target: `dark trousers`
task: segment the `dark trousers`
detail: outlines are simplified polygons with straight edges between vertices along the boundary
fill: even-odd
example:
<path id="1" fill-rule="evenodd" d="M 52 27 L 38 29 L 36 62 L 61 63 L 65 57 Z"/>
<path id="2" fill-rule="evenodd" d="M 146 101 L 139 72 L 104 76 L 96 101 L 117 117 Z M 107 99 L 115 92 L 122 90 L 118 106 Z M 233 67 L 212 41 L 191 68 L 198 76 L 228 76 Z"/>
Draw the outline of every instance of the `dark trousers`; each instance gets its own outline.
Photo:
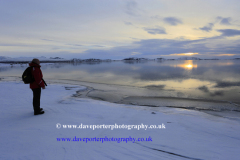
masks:
<path id="1" fill-rule="evenodd" d="M 34 112 L 38 112 L 40 109 L 40 102 L 41 92 L 41 88 L 34 88 L 36 89 L 32 89 L 33 93 L 33 106 Z"/>

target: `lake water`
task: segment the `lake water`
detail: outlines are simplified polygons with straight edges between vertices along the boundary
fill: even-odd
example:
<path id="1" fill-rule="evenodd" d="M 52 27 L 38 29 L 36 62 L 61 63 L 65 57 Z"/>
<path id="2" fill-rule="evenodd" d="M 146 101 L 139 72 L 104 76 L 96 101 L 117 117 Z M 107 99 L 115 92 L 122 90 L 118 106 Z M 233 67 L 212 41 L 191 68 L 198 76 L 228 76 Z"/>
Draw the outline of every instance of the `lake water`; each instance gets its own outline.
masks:
<path id="1" fill-rule="evenodd" d="M 132 96 L 132 97 L 141 96 L 140 100 L 144 101 L 144 98 L 161 98 L 161 102 L 163 102 L 163 98 L 171 98 L 181 100 L 187 100 L 224 101 L 238 105 L 240 104 L 240 60 L 167 60 L 165 61 L 143 61 L 139 62 L 135 61 L 128 62 L 118 61 L 95 63 L 64 63 L 44 65 L 44 63 L 41 68 L 46 81 L 61 80 L 66 80 L 84 83 L 90 86 L 94 86 L 96 84 L 100 84 L 108 86 L 118 86 L 110 92 L 101 98 L 105 100 L 115 94 L 123 97 Z M 22 72 L 26 69 L 26 65 L 21 66 L 6 67 L 0 67 L 0 77 L 5 77 L 10 76 L 21 77 Z M 98 88 L 98 92 L 102 94 L 105 87 Z M 95 90 L 95 94 L 92 93 L 92 97 L 97 97 L 97 90 Z M 120 92 L 127 88 L 124 93 Z M 154 99 L 151 100 L 153 103 Z"/>

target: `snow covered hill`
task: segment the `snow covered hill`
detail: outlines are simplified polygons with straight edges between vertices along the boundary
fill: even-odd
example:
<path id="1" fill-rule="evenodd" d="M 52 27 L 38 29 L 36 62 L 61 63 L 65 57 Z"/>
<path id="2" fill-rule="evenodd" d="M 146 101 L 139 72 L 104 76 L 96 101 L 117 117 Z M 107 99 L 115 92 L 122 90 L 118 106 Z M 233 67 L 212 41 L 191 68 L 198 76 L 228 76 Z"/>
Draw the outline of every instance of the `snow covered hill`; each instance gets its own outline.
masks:
<path id="1" fill-rule="evenodd" d="M 85 87 L 62 84 L 49 84 L 45 90 L 42 90 L 41 103 L 41 107 L 45 109 L 45 114 L 34 116 L 32 106 L 32 92 L 29 88 L 29 86 L 17 81 L 11 82 L 0 81 L 0 110 L 0 125 L 1 129 L 0 136 L 0 159 L 5 160 L 14 159 L 32 159 L 36 160 L 51 159 L 112 159 L 124 159 L 128 160 L 139 159 L 149 159 L 153 160 L 164 159 L 172 159 L 176 160 L 191 159 L 195 160 L 200 159 L 223 160 L 229 159 L 234 160 L 239 159 L 240 141 L 240 125 L 238 121 L 210 115 L 201 112 L 163 107 L 159 110 L 154 107 L 146 107 L 116 104 L 83 98 L 71 97 L 76 91 L 80 92 L 85 90 Z M 95 125 L 99 128 L 74 128 L 73 124 L 79 126 Z M 136 126 L 141 126 L 144 125 L 154 125 L 150 128 L 145 129 L 130 128 Z M 120 127 L 114 129 L 101 127 L 101 125 L 119 125 Z M 161 125 L 163 128 L 154 129 L 155 125 Z"/>
<path id="2" fill-rule="evenodd" d="M 146 61 L 151 59 L 145 58 L 141 58 L 129 57 L 131 58 L 126 58 L 122 60 L 125 61 Z"/>
<path id="3" fill-rule="evenodd" d="M 4 61 L 5 60 L 10 59 L 10 57 L 2 56 L 0 56 L 0 61 Z"/>
<path id="4" fill-rule="evenodd" d="M 52 57 L 48 58 L 43 56 L 39 57 L 21 57 L 13 58 L 4 56 L 0 56 L 0 62 L 28 62 L 32 61 L 33 58 L 37 58 L 41 61 L 47 61 L 45 62 L 50 61 L 69 61 L 69 59 L 66 59 L 58 57 Z"/>
<path id="5" fill-rule="evenodd" d="M 200 58 L 194 57 L 181 57 L 176 60 L 202 60 Z"/>

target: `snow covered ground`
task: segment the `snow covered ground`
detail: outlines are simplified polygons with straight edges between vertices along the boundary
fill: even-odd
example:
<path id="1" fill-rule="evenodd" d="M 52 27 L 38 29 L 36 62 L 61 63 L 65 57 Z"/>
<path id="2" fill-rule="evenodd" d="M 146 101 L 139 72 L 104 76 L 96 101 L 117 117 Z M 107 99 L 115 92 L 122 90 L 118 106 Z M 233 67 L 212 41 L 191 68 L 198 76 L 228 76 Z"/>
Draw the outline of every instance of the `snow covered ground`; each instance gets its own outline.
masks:
<path id="1" fill-rule="evenodd" d="M 181 109 L 177 109 L 164 107 L 160 110 L 153 107 L 133 106 L 129 105 L 117 104 L 72 96 L 77 91 L 80 93 L 86 89 L 82 86 L 59 84 L 50 84 L 42 91 L 41 106 L 45 110 L 45 114 L 34 116 L 32 106 L 32 92 L 28 86 L 19 81 L 5 82 L 0 82 L 0 126 L 1 130 L 0 135 L 0 159 L 6 160 L 13 159 L 19 160 L 32 159 L 36 160 L 59 159 L 118 159 L 123 159 L 127 160 L 136 159 L 171 159 L 169 160 L 198 159 L 224 160 L 228 159 L 235 160 L 239 159 L 240 141 L 240 125 L 239 121 L 223 118 L 196 111 L 192 111 Z M 160 125 L 166 128 L 156 129 L 100 129 L 63 128 L 64 125 L 82 125 L 140 125 Z M 147 138 L 149 141 L 123 141 L 109 141 L 113 138 L 124 138 L 121 140 L 132 140 L 129 138 Z M 89 138 L 89 142 L 83 141 L 72 141 L 74 137 L 81 138 Z M 108 141 L 91 141 L 98 138 L 112 138 Z M 63 138 L 72 138 L 69 140 Z"/>

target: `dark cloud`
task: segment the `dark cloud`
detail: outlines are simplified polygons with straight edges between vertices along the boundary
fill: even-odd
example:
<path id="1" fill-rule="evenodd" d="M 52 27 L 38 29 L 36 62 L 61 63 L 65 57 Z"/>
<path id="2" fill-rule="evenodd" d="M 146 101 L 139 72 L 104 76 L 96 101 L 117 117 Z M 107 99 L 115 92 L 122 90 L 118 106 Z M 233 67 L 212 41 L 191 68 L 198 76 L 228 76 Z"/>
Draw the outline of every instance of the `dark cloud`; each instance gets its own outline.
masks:
<path id="1" fill-rule="evenodd" d="M 218 91 L 210 92 L 207 86 L 202 86 L 198 88 L 200 90 L 204 92 L 205 93 L 209 93 L 211 97 L 212 95 L 212 97 L 219 96 L 223 96 L 224 95 L 224 91 Z"/>
<path id="2" fill-rule="evenodd" d="M 182 21 L 179 19 L 175 17 L 167 17 L 163 19 L 165 23 L 167 23 L 171 25 L 175 26 L 179 24 L 182 24 Z"/>
<path id="3" fill-rule="evenodd" d="M 200 90 L 206 93 L 210 92 L 209 91 L 208 87 L 204 86 L 202 86 L 198 88 Z"/>
<path id="4" fill-rule="evenodd" d="M 165 30 L 166 29 L 162 27 L 159 27 L 155 28 L 142 28 L 150 34 L 155 34 L 153 35 L 160 34 L 167 34 Z"/>
<path id="5" fill-rule="evenodd" d="M 110 49 L 94 49 L 85 51 L 85 55 L 81 55 L 84 56 L 99 58 L 106 58 L 113 57 L 117 59 L 122 59 L 128 57 L 134 52 L 138 52 L 141 53 L 140 57 L 158 56 L 167 55 L 179 53 L 189 53 L 187 52 L 200 53 L 201 55 L 208 54 L 208 55 L 215 54 L 233 54 L 240 55 L 240 44 L 236 42 L 233 43 L 228 46 L 227 45 L 216 47 L 211 47 L 210 43 L 211 44 L 213 44 L 219 40 L 223 39 L 225 37 L 220 36 L 216 36 L 216 37 L 197 39 L 199 40 L 176 39 L 152 39 L 138 40 L 134 41 L 131 45 L 125 46 L 114 47 Z"/>
<path id="6" fill-rule="evenodd" d="M 222 82 L 217 82 L 217 84 L 213 87 L 220 88 L 224 88 L 231 87 L 240 86 L 240 82 L 228 82 L 220 81 Z"/>
<path id="7" fill-rule="evenodd" d="M 209 94 L 213 97 L 218 96 L 224 96 L 224 91 L 216 91 L 212 93 Z"/>
<path id="8" fill-rule="evenodd" d="M 217 16 L 217 20 L 220 20 L 220 24 L 225 25 L 231 25 L 230 20 L 231 22 L 231 17 L 224 18 L 219 16 L 218 18 Z"/>
<path id="9" fill-rule="evenodd" d="M 200 30 L 208 32 L 211 31 L 214 25 L 213 23 L 209 23 L 209 24 L 201 28 L 199 28 Z"/>
<path id="10" fill-rule="evenodd" d="M 220 24 L 227 25 L 231 25 L 231 23 L 229 21 L 232 19 L 230 18 L 223 18 L 220 23 Z"/>
<path id="11" fill-rule="evenodd" d="M 216 31 L 223 33 L 222 34 L 221 36 L 230 37 L 236 36 L 240 35 L 240 30 L 232 29 L 221 29 Z"/>
<path id="12" fill-rule="evenodd" d="M 149 86 L 145 86 L 145 88 L 152 89 L 160 90 L 165 89 L 163 88 L 167 85 L 147 85 Z"/>
<path id="13" fill-rule="evenodd" d="M 199 29 L 203 31 L 210 32 L 208 31 L 212 31 L 213 28 L 216 23 L 220 23 L 222 25 L 231 25 L 230 20 L 231 22 L 231 18 L 229 17 L 225 18 L 218 16 L 216 19 L 216 21 L 211 23 L 208 23 L 206 26 L 198 28 Z"/>

